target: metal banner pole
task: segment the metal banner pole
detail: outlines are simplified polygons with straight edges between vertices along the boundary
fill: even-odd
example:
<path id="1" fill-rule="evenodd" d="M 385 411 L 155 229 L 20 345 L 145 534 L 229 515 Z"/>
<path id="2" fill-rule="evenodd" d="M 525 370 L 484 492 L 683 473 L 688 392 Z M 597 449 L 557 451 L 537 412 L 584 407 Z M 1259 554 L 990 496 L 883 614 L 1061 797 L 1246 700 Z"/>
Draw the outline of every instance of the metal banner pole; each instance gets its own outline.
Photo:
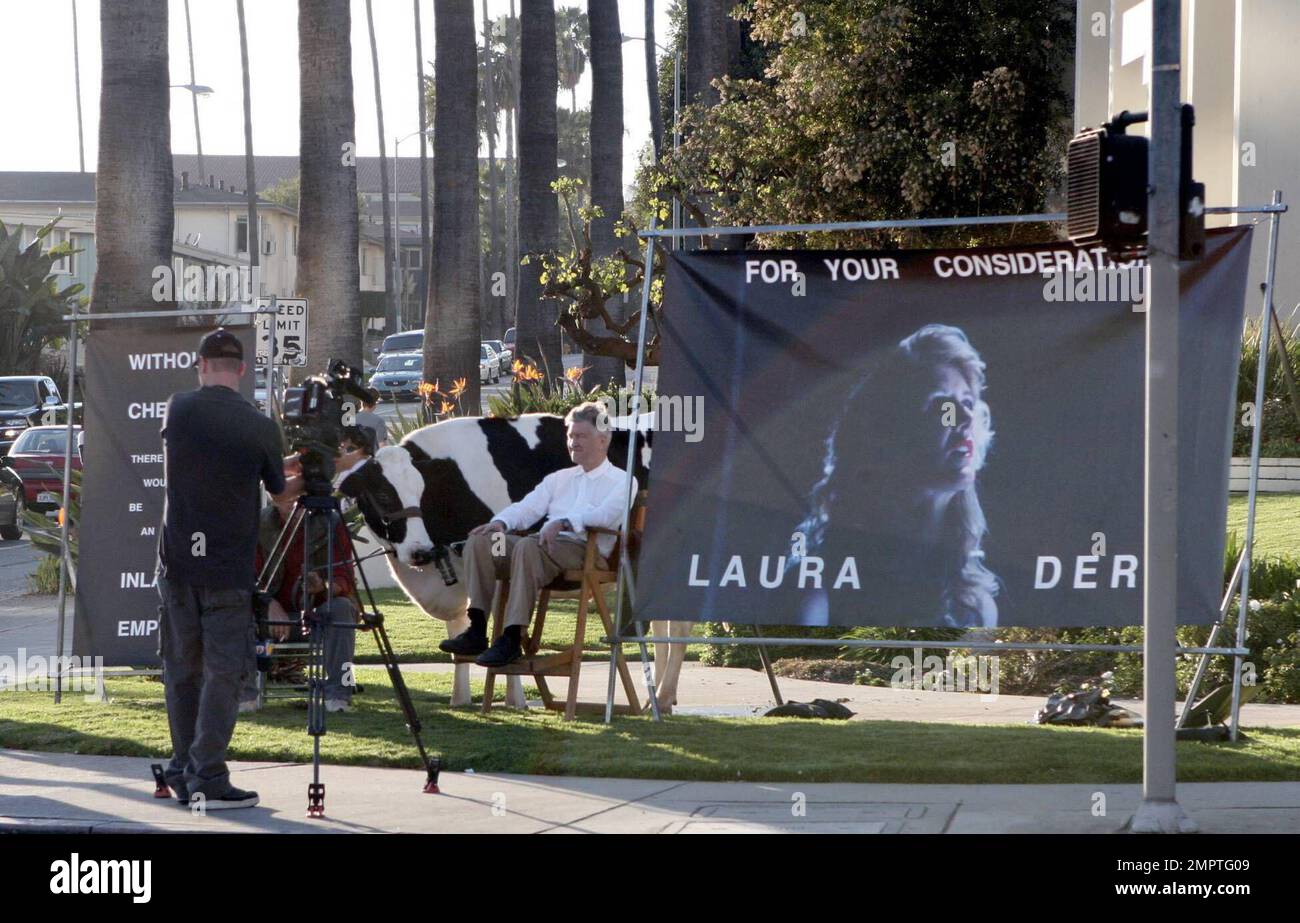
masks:
<path id="1" fill-rule="evenodd" d="M 623 536 L 617 573 L 614 635 L 612 639 L 605 716 L 605 723 L 610 723 L 612 719 L 618 658 L 621 654 L 621 631 L 625 590 L 632 580 L 628 543 L 633 492 L 633 482 L 639 425 L 640 403 L 643 385 L 646 331 L 649 311 L 654 252 L 654 237 L 646 236 L 645 242 L 641 312 L 639 320 L 633 395 L 631 403 L 632 419 L 626 463 L 625 500 L 621 531 Z M 660 720 L 659 708 L 649 664 L 646 643 L 642 640 L 639 644 L 647 691 L 655 721 Z M 653 234 L 657 218 L 657 214 L 651 216 L 649 231 Z M 645 633 L 638 627 L 637 634 L 642 637 Z"/>
<path id="2" fill-rule="evenodd" d="M 1245 541 L 1236 636 L 1237 648 L 1245 648 L 1247 615 L 1249 610 L 1249 593 L 1250 571 L 1253 558 L 1253 545 L 1260 461 L 1263 410 L 1271 326 L 1268 320 L 1272 304 L 1279 222 L 1278 212 L 1270 215 L 1270 226 L 1261 322 L 1255 401 L 1255 416 L 1252 430 Z M 1230 723 L 1230 739 L 1235 742 L 1238 738 L 1243 658 L 1239 653 L 1233 657 L 1233 678 Z M 1274 190 L 1272 202 L 1275 206 L 1281 203 L 1281 190 Z"/>
<path id="3" fill-rule="evenodd" d="M 1150 93 L 1150 139 L 1148 177 L 1148 282 L 1146 302 L 1144 543 L 1143 566 L 1144 656 L 1143 800 L 1128 825 L 1135 832 L 1163 833 L 1194 832 L 1196 828 L 1176 800 L 1176 630 L 1178 610 L 1178 531 L 1179 327 L 1180 178 L 1182 115 L 1180 98 L 1181 0 L 1153 0 Z"/>
<path id="4" fill-rule="evenodd" d="M 1206 647 L 1213 647 L 1223 627 L 1223 620 L 1230 606 L 1232 598 L 1235 594 L 1246 557 L 1244 548 L 1238 559 L 1220 605 L 1218 618 L 1214 624 L 1206 643 Z M 1184 727 L 1188 713 L 1195 701 L 1209 663 L 1210 654 L 1202 654 L 1198 663 L 1197 670 L 1189 687 L 1176 726 L 1177 730 Z"/>
<path id="5" fill-rule="evenodd" d="M 55 674 L 55 704 L 61 703 L 62 693 L 62 662 L 64 643 L 67 594 L 67 580 L 70 563 L 69 536 L 71 484 L 71 455 L 74 448 L 73 431 L 73 413 L 75 377 L 78 337 L 77 321 L 70 322 L 68 346 L 68 391 L 65 398 L 66 416 L 66 436 L 60 532 L 59 598 L 58 603 L 58 621 L 56 629 Z"/>

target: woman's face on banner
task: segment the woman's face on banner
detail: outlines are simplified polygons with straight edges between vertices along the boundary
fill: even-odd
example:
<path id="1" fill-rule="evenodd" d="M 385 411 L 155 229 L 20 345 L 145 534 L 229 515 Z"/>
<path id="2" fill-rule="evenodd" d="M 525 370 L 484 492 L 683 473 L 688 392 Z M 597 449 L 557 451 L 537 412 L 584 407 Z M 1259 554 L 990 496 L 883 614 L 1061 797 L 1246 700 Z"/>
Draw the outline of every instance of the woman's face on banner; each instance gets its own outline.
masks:
<path id="1" fill-rule="evenodd" d="M 950 491 L 962 490 L 972 485 L 983 462 L 988 434 L 988 423 L 978 391 L 957 366 L 943 364 L 933 368 L 927 390 L 923 397 L 921 424 L 910 460 L 919 479 L 926 489 Z"/>

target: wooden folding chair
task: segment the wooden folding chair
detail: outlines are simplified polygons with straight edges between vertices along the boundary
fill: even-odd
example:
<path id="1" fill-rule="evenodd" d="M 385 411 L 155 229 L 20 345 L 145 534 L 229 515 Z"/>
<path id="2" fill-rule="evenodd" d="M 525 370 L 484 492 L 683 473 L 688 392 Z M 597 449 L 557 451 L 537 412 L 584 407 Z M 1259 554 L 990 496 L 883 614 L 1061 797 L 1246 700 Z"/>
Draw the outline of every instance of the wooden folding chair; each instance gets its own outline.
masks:
<path id="1" fill-rule="evenodd" d="M 487 669 L 482 706 L 484 714 L 491 710 L 496 675 L 528 675 L 534 678 L 546 708 L 557 711 L 563 709 L 566 720 L 574 719 L 578 710 L 604 714 L 605 702 L 579 702 L 577 697 L 589 607 L 594 603 L 608 637 L 614 636 L 614 627 L 605 593 L 617 585 L 617 570 L 600 568 L 597 541 L 598 535 L 616 535 L 616 542 L 608 560 L 615 569 L 621 555 L 622 536 L 620 531 L 588 526 L 584 567 L 565 571 L 551 584 L 540 591 L 528 634 L 523 639 L 523 658 L 502 668 Z M 558 598 L 577 598 L 578 606 L 573 644 L 553 653 L 539 653 L 549 601 Z M 626 660 L 619 657 L 618 669 L 628 705 L 615 705 L 615 711 L 622 714 L 639 714 L 642 710 Z M 644 524 L 645 492 L 639 491 L 631 512 L 629 552 L 635 551 Z M 493 639 L 498 638 L 502 631 L 510 583 L 502 579 L 493 614 Z M 568 677 L 568 690 L 562 705 L 550 690 L 546 677 Z"/>

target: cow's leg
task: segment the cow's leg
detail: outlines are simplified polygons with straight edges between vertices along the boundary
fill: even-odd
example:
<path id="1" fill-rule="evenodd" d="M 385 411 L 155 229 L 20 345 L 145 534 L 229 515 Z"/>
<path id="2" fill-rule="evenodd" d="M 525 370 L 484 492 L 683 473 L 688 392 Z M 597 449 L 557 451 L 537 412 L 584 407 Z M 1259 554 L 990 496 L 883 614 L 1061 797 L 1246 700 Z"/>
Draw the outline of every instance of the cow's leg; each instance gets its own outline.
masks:
<path id="1" fill-rule="evenodd" d="M 507 675 L 507 689 L 505 703 L 507 707 L 527 709 L 528 705 L 524 693 L 524 688 L 521 675 Z"/>
<path id="2" fill-rule="evenodd" d="M 662 687 L 664 675 L 668 657 L 668 645 L 656 642 L 653 647 L 653 676 L 657 697 L 662 705 L 665 701 L 660 693 Z M 650 633 L 655 636 L 662 636 L 668 627 L 669 623 L 662 621 L 651 621 L 650 626 Z"/>
<path id="3" fill-rule="evenodd" d="M 450 704 L 454 707 L 461 706 L 469 706 L 471 702 L 469 664 L 457 664 L 454 669 L 453 690 Z M 467 615 L 463 615 L 458 618 L 447 621 L 447 627 L 448 637 L 454 637 L 469 628 L 469 620 Z"/>
<path id="4" fill-rule="evenodd" d="M 677 703 L 677 685 L 686 651 L 686 645 L 679 643 L 661 645 L 667 649 L 662 667 L 660 667 L 658 648 L 656 652 L 656 685 L 660 706 L 671 706 Z M 666 635 L 679 637 L 689 635 L 693 625 L 689 622 L 666 622 L 661 625 Z"/>
<path id="5" fill-rule="evenodd" d="M 469 664 L 456 664 L 454 668 L 453 691 L 450 704 L 455 707 L 471 705 Z"/>

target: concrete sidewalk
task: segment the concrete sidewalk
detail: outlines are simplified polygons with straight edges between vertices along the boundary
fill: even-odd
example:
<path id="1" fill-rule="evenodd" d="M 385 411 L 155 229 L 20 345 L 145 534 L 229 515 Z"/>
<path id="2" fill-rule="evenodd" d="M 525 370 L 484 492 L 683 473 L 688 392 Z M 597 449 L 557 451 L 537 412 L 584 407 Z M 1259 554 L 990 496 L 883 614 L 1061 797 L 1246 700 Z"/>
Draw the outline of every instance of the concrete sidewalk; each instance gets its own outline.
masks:
<path id="1" fill-rule="evenodd" d="M 892 833 L 1118 833 L 1140 800 L 1140 786 L 1022 785 L 920 785 L 712 783 L 457 773 L 442 774 L 442 795 L 422 794 L 423 774 L 419 771 L 328 766 L 321 773 L 326 786 L 326 819 L 310 820 L 304 817 L 310 765 L 234 762 L 234 784 L 260 792 L 259 808 L 196 815 L 169 800 L 154 799 L 148 759 L 67 755 L 0 750 L 0 832 L 124 833 L 129 832 L 684 833 L 797 832 Z M 1235 833 L 1300 832 L 1300 783 L 1199 783 L 1179 786 L 1180 802 L 1204 832 Z M 1097 793 L 1105 794 L 1105 816 L 1092 815 Z"/>

